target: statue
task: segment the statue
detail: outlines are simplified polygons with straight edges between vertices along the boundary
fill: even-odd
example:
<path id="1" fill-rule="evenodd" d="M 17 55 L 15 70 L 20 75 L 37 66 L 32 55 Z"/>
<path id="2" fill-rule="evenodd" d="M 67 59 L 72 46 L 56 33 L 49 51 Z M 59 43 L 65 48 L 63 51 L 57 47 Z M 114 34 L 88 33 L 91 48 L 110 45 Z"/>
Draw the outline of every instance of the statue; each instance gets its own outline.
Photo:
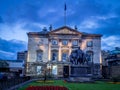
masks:
<path id="1" fill-rule="evenodd" d="M 84 64 L 88 62 L 86 55 L 80 48 L 80 46 L 77 50 L 73 50 L 71 53 L 70 58 L 70 62 L 75 65 L 82 64 Z"/>

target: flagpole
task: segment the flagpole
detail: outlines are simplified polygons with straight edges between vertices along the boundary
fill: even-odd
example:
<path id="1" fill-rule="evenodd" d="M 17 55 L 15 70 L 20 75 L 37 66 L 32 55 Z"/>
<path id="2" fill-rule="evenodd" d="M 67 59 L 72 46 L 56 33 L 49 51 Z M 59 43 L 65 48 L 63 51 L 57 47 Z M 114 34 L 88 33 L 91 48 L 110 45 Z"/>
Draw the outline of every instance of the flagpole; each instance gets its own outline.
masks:
<path id="1" fill-rule="evenodd" d="M 66 9 L 66 4 L 65 2 L 64 11 L 64 23 L 66 27 L 66 11 L 67 7 Z"/>

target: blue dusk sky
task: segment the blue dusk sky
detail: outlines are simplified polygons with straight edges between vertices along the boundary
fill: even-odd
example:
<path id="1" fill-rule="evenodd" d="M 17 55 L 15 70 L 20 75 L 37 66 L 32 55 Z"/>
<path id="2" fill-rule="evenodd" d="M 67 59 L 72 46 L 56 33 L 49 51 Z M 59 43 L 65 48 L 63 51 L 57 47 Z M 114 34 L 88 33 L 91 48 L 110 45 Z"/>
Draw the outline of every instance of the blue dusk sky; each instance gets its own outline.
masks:
<path id="1" fill-rule="evenodd" d="M 18 51 L 22 51 L 27 50 L 27 42 L 28 38 L 26 33 L 29 32 L 37 32 L 41 31 L 43 27 L 45 27 L 49 28 L 49 25 L 52 24 L 54 29 L 55 28 L 63 27 L 64 23 L 64 4 L 66 1 L 67 8 L 66 12 L 67 20 L 67 26 L 69 26 L 73 29 L 76 24 L 77 26 L 79 31 L 82 32 L 92 33 L 97 34 L 101 34 L 103 35 L 102 40 L 102 50 L 111 50 L 115 48 L 113 47 L 120 47 L 120 0 L 0 0 L 0 59 L 16 59 L 16 54 Z"/>

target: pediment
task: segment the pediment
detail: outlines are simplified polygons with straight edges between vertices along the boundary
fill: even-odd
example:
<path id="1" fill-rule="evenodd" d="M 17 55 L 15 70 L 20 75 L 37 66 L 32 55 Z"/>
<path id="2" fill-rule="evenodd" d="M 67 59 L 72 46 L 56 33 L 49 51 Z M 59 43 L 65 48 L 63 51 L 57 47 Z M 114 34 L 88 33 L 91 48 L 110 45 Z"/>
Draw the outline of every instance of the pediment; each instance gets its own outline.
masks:
<path id="1" fill-rule="evenodd" d="M 66 27 L 62 27 L 54 30 L 49 33 L 51 34 L 81 34 L 79 31 L 75 30 L 65 26 Z"/>
<path id="2" fill-rule="evenodd" d="M 58 31 L 57 31 L 53 33 L 60 34 L 58 33 L 63 34 L 76 34 L 76 32 L 74 31 L 72 31 L 66 28 L 65 28 L 63 29 L 62 29 Z"/>

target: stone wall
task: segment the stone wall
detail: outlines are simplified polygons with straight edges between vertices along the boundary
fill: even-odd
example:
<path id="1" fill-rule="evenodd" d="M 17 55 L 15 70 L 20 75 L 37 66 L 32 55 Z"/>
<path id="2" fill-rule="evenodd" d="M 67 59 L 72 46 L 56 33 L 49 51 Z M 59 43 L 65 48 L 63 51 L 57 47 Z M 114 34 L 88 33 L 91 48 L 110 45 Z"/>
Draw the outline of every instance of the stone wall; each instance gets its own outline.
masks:
<path id="1" fill-rule="evenodd" d="M 93 62 L 95 63 L 99 63 L 100 65 L 101 61 L 101 39 L 97 37 L 96 38 L 90 37 L 82 39 L 81 49 L 85 52 L 89 51 L 93 51 Z M 93 42 L 93 46 L 91 47 L 87 47 L 87 43 L 88 41 L 92 41 Z"/>
<path id="2" fill-rule="evenodd" d="M 32 37 L 28 39 L 28 55 L 27 62 L 36 62 L 37 58 L 37 52 L 35 51 L 39 50 L 42 50 L 43 52 L 43 59 L 45 63 L 48 59 L 48 38 L 42 38 Z"/>
<path id="3" fill-rule="evenodd" d="M 111 77 L 118 77 L 119 76 L 120 78 L 120 66 L 112 66 L 110 69 L 110 73 Z"/>

